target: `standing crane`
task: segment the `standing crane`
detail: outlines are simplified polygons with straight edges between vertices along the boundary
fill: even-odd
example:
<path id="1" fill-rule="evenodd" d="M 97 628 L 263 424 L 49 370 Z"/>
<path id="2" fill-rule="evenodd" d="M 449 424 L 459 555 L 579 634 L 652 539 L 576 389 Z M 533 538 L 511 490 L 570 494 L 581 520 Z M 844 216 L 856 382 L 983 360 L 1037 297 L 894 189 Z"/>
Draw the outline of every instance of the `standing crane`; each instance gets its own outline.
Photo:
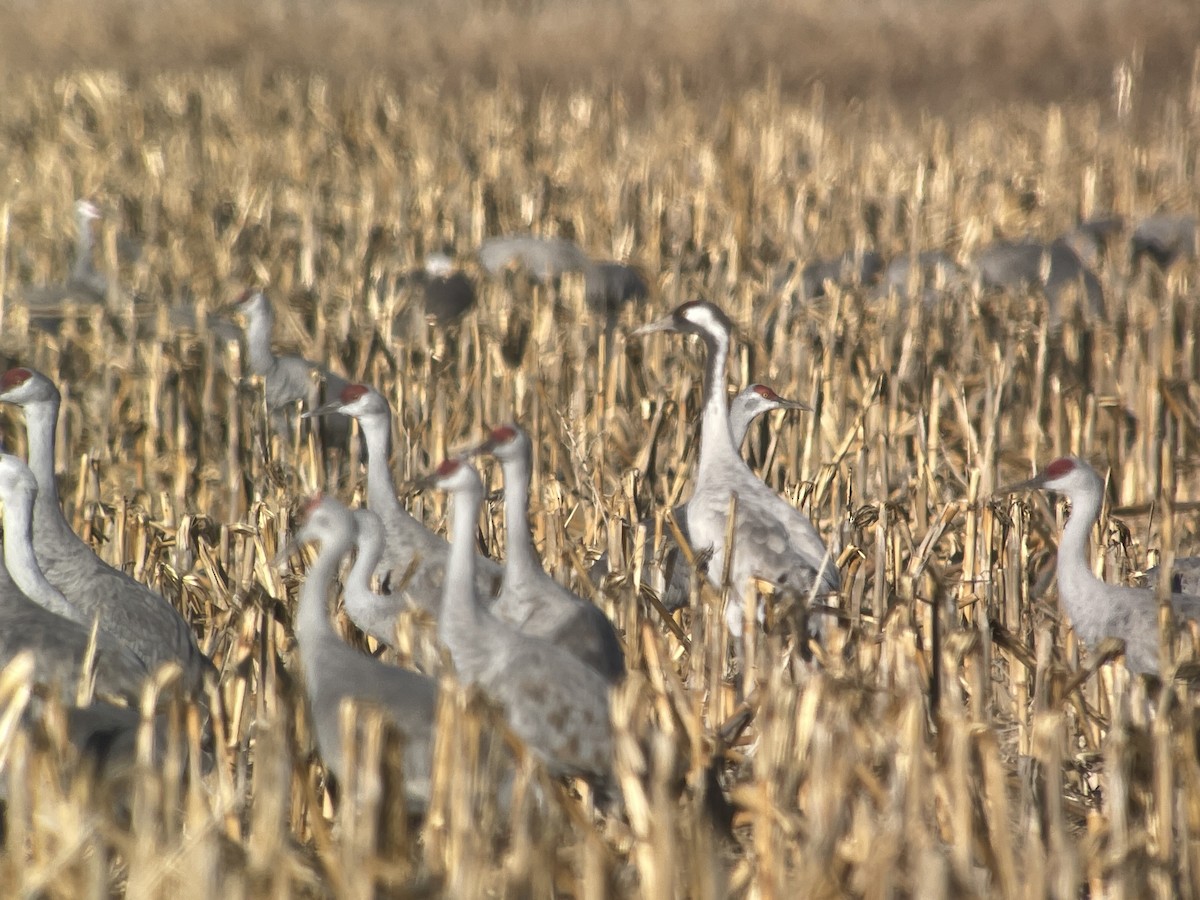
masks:
<path id="1" fill-rule="evenodd" d="M 340 396 L 306 415 L 321 416 L 335 413 L 353 417 L 358 423 L 367 452 L 367 504 L 382 520 L 385 533 L 385 546 L 378 573 L 386 582 L 396 599 L 392 626 L 383 626 L 388 633 L 394 633 L 394 615 L 401 610 L 403 599 L 437 617 L 441 606 L 448 545 L 445 539 L 431 531 L 404 509 L 397 496 L 388 462 L 391 444 L 391 411 L 386 399 L 373 388 L 365 384 L 350 384 L 343 389 Z M 494 561 L 482 557 L 476 563 L 476 584 L 481 597 L 492 598 L 499 589 L 502 568 Z"/>
<path id="2" fill-rule="evenodd" d="M 420 674 L 383 663 L 350 647 L 337 635 L 329 616 L 328 601 L 341 562 L 354 546 L 357 529 L 354 514 L 336 499 L 317 497 L 309 501 L 302 513 L 303 523 L 295 538 L 296 542 L 319 541 L 319 551 L 301 587 L 295 624 L 297 642 L 317 745 L 326 768 L 339 780 L 344 777 L 341 707 L 345 701 L 354 701 L 359 707 L 376 708 L 403 737 L 406 802 L 411 813 L 423 810 L 429 799 L 433 733 L 437 702 L 436 682 Z"/>
<path id="3" fill-rule="evenodd" d="M 1159 639 L 1158 608 L 1153 590 L 1108 584 L 1097 578 L 1090 567 L 1088 546 L 1091 531 L 1099 517 L 1103 500 L 1103 481 L 1090 465 L 1077 457 L 1063 457 L 1053 461 L 1034 478 L 1001 489 L 996 493 L 1013 493 L 1042 488 L 1065 496 L 1072 506 L 1059 543 L 1056 565 L 1060 603 L 1077 635 L 1091 647 L 1104 638 L 1124 639 L 1126 664 L 1135 673 L 1159 674 Z M 1200 621 L 1200 597 L 1173 593 L 1171 600 L 1175 616 Z"/>
<path id="4" fill-rule="evenodd" d="M 288 410 L 301 402 L 308 411 L 319 407 L 323 398 L 337 397 L 347 384 L 345 379 L 315 362 L 293 355 L 276 355 L 271 348 L 271 335 L 274 323 L 274 312 L 262 290 L 248 289 L 231 304 L 231 315 L 242 320 L 244 325 L 250 371 L 263 379 L 265 399 L 274 432 L 284 437 L 290 434 Z M 323 445 L 327 447 L 346 447 L 349 434 L 349 421 L 344 416 L 332 415 L 325 422 L 322 432 Z"/>
<path id="5" fill-rule="evenodd" d="M 543 638 L 564 648 L 597 671 L 610 683 L 618 683 L 625 675 L 624 651 L 613 624 L 601 610 L 561 585 L 545 572 L 533 543 L 528 513 L 533 449 L 528 435 L 514 423 L 493 428 L 489 437 L 471 453 L 490 453 L 500 461 L 504 477 L 505 495 L 506 554 L 500 592 L 490 611 L 523 633 Z"/>
<path id="6" fill-rule="evenodd" d="M 580 776 L 592 782 L 602 794 L 612 787 L 613 736 L 609 708 L 609 684 L 598 672 L 563 647 L 551 641 L 522 633 L 495 616 L 480 600 L 476 587 L 475 534 L 483 498 L 483 484 L 474 468 L 459 458 L 445 460 L 425 482 L 452 494 L 451 539 L 441 616 L 438 625 L 439 638 L 449 651 L 461 683 L 478 685 L 501 707 L 512 730 L 556 776 Z"/>
<path id="7" fill-rule="evenodd" d="M 98 617 L 101 629 L 133 652 L 151 670 L 168 661 L 181 665 L 189 692 L 198 693 L 204 673 L 213 666 L 200 650 L 186 621 L 163 597 L 101 560 L 74 532 L 62 512 L 54 470 L 56 428 L 61 400 L 58 389 L 45 375 L 26 368 L 13 368 L 0 377 L 0 402 L 21 406 L 25 414 L 30 468 L 39 484 L 33 515 L 33 543 L 37 562 L 47 578 L 89 622 Z"/>
<path id="8" fill-rule="evenodd" d="M 735 639 L 743 633 L 744 597 L 756 578 L 806 599 L 810 593 L 837 592 L 841 580 L 834 560 L 809 520 L 755 476 L 734 446 L 725 386 L 725 370 L 734 325 L 721 310 L 709 302 L 697 301 L 682 304 L 671 314 L 634 332 L 641 335 L 663 331 L 697 335 L 707 348 L 699 455 L 693 495 L 686 505 L 688 526 L 696 550 L 712 554 L 708 569 L 709 580 L 719 585 L 728 564 L 733 595 L 725 610 L 725 622 Z M 725 546 L 731 502 L 736 498 L 736 518 L 731 529 L 734 540 L 732 549 Z M 824 622 L 815 617 L 808 622 L 811 633 L 823 637 Z M 726 552 L 733 554 L 727 565 Z"/>

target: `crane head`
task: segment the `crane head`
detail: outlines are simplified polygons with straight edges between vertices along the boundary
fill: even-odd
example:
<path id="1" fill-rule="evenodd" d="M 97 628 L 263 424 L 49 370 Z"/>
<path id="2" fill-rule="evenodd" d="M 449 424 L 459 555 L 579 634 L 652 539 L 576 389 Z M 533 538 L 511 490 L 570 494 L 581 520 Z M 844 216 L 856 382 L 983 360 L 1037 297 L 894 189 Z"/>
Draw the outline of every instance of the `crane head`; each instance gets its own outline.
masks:
<path id="1" fill-rule="evenodd" d="M 996 493 L 1013 493 L 1035 489 L 1043 489 L 1072 496 L 1090 493 L 1099 493 L 1103 491 L 1103 482 L 1092 466 L 1078 457 L 1068 456 L 1053 460 L 1039 473 L 1031 479 L 1001 488 Z"/>
<path id="2" fill-rule="evenodd" d="M 690 301 L 679 306 L 669 315 L 636 329 L 632 335 L 640 336 L 661 331 L 692 334 L 708 339 L 720 339 L 727 340 L 734 330 L 734 324 L 719 307 L 707 301 Z"/>
<path id="3" fill-rule="evenodd" d="M 769 411 L 779 409 L 812 410 L 809 406 L 801 402 L 783 398 L 768 386 L 761 384 L 753 384 L 739 393 L 735 401 L 743 399 L 751 408 L 761 411 Z"/>
<path id="4" fill-rule="evenodd" d="M 527 434 L 515 424 L 504 424 L 493 428 L 484 441 L 466 451 L 464 455 L 469 457 L 489 453 L 502 460 L 519 458 L 521 454 L 528 455 L 530 443 Z"/>
<path id="5" fill-rule="evenodd" d="M 29 368 L 19 367 L 8 370 L 0 379 L 0 402 L 8 402 L 17 405 L 23 405 L 39 402 L 58 402 L 59 392 L 52 382 L 45 376 Z"/>
<path id="6" fill-rule="evenodd" d="M 360 416 L 370 413 L 388 413 L 387 405 L 380 394 L 368 385 L 360 383 L 353 383 L 345 386 L 336 398 L 325 403 L 313 410 L 303 414 L 304 419 L 337 413 L 353 416 Z"/>

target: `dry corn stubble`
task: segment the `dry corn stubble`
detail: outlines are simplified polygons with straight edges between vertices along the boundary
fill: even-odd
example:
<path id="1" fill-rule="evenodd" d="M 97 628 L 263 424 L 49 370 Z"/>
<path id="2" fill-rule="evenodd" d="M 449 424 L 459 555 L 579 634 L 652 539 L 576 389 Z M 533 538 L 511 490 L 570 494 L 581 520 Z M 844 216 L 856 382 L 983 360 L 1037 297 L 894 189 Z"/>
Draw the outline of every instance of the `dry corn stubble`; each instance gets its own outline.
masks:
<path id="1" fill-rule="evenodd" d="M 1147 719 L 1145 689 L 1110 664 L 1083 680 L 1073 676 L 1086 662 L 1044 588 L 1056 527 L 1052 508 L 989 502 L 990 488 L 1038 460 L 1071 451 L 1109 463 L 1113 506 L 1098 530 L 1097 563 L 1111 579 L 1128 579 L 1171 535 L 1149 503 L 1200 498 L 1195 429 L 1195 263 L 1162 277 L 1132 273 L 1119 250 L 1100 269 L 1113 315 L 1107 324 L 1068 314 L 1061 333 L 1048 332 L 1039 298 L 950 291 L 914 307 L 858 289 L 803 306 L 771 291 L 779 263 L 870 245 L 890 255 L 937 246 L 962 259 L 994 233 L 1054 235 L 1082 213 L 1198 207 L 1191 165 L 1200 135 L 1182 97 L 1142 111 L 1158 123 L 1143 140 L 1114 125 L 1107 106 L 1003 107 L 980 118 L 912 121 L 884 103 L 846 111 L 753 88 L 714 115 L 682 93 L 665 94 L 649 116 L 631 115 L 618 93 L 528 94 L 469 88 L 448 105 L 427 85 L 292 76 L 156 75 L 133 82 L 98 73 L 28 81 L 0 97 L 0 127 L 6 131 L 3 354 L 53 376 L 64 388 L 62 459 L 73 520 L 111 562 L 128 567 L 182 606 L 223 673 L 212 704 L 217 762 L 211 774 L 145 765 L 126 804 L 87 803 L 90 781 L 50 739 L 4 732 L 9 783 L 3 884 L 58 896 L 368 895 L 425 892 L 669 896 L 959 896 L 1126 891 L 1185 896 L 1197 878 L 1200 781 L 1187 696 L 1159 698 L 1159 718 Z M 698 402 L 699 351 L 682 341 L 617 342 L 607 357 L 576 278 L 550 289 L 516 278 L 486 285 L 455 343 L 391 331 L 391 315 L 413 301 L 403 293 L 364 305 L 376 280 L 447 240 L 465 257 L 484 234 L 525 230 L 573 236 L 594 255 L 631 255 L 653 275 L 655 310 L 698 295 L 718 301 L 744 328 L 730 376 L 763 382 L 816 408 L 755 432 L 766 476 L 843 546 L 842 618 L 815 674 L 780 630 L 757 636 L 753 723 L 718 737 L 738 706 L 726 679 L 719 593 L 704 585 L 678 628 L 636 597 L 632 549 L 596 598 L 624 634 L 633 671 L 613 703 L 627 820 L 594 822 L 520 754 L 507 818 L 493 803 L 499 768 L 477 737 L 495 731 L 479 704 L 447 694 L 431 815 L 417 832 L 383 813 L 361 822 L 325 798 L 302 704 L 291 629 L 296 573 L 271 569 L 295 502 L 325 478 L 311 443 L 273 440 L 238 353 L 169 314 L 222 303 L 244 281 L 266 282 L 281 311 L 278 340 L 380 388 L 397 413 L 395 474 L 405 480 L 501 420 L 519 417 L 535 441 L 534 530 L 550 569 L 581 588 L 588 551 L 642 547 L 630 524 L 685 495 Z M 110 314 L 86 317 L 53 339 L 25 329 L 18 299 L 24 286 L 65 276 L 73 194 L 96 196 L 106 207 L 100 263 L 121 289 Z M 714 745 L 724 786 L 737 804 L 732 842 L 711 834 L 702 797 Z M 371 729 L 356 789 L 376 802 L 399 753 Z M 428 658 L 428 635 L 414 619 L 401 639 L 402 654 Z M 1183 514 L 1172 523 L 1181 554 L 1198 549 L 1195 525 Z M 440 527 L 445 498 L 421 495 L 409 507 Z M 489 503 L 488 551 L 503 548 L 502 521 Z M 347 463 L 334 490 L 349 498 L 362 479 Z M 141 240 L 136 262 L 119 260 L 117 234 Z M 384 228 L 385 250 L 363 269 L 375 227 Z M 22 446 L 20 424 L 6 411 L 5 445 Z M 1187 631 L 1177 650 L 1191 661 L 1197 635 Z M 25 702 L 18 672 L 3 700 Z"/>

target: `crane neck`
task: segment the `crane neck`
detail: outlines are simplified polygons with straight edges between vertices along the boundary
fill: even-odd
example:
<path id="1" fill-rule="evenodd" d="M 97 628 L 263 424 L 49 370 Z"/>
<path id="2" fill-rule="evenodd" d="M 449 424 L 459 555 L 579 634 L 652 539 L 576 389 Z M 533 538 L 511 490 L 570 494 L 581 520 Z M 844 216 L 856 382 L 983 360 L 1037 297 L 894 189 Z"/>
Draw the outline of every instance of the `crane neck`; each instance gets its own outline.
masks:
<path id="1" fill-rule="evenodd" d="M 454 491 L 451 512 L 450 547 L 446 564 L 442 608 L 438 623 L 438 636 L 448 649 L 461 676 L 466 675 L 466 680 L 472 680 L 470 673 L 477 663 L 477 637 L 484 624 L 484 611 L 475 592 L 475 535 L 483 494 L 482 484 L 476 477 L 471 484 Z"/>
<path id="2" fill-rule="evenodd" d="M 528 510 L 531 478 L 531 456 L 526 452 L 513 459 L 502 460 L 505 488 L 505 522 L 507 537 L 506 558 L 503 573 L 503 590 L 544 572 L 543 568 L 534 548 Z"/>
<path id="3" fill-rule="evenodd" d="M 246 332 L 246 340 L 250 367 L 253 374 L 266 375 L 274 364 L 275 358 L 271 350 L 271 334 L 273 326 L 273 317 L 269 311 L 258 311 L 248 317 Z"/>
<path id="4" fill-rule="evenodd" d="M 377 530 L 369 533 L 360 527 L 357 553 L 354 563 L 343 582 L 345 596 L 349 597 L 352 592 L 358 592 L 363 596 L 369 595 L 371 591 L 370 580 L 381 558 L 383 549 L 382 537 Z"/>
<path id="5" fill-rule="evenodd" d="M 46 579 L 35 558 L 32 539 L 33 509 L 34 498 L 26 494 L 19 497 L 6 497 L 3 512 L 3 541 L 5 564 L 14 583 L 33 602 L 53 613 L 90 629 L 92 623 L 83 612 L 70 604 L 62 593 Z"/>
<path id="6" fill-rule="evenodd" d="M 728 335 L 704 333 L 703 337 L 707 350 L 704 384 L 704 405 L 702 413 L 700 447 L 696 479 L 720 477 L 716 471 L 738 460 L 738 452 L 731 433 L 728 399 L 725 387 L 725 371 L 730 347 Z"/>
<path id="7" fill-rule="evenodd" d="M 398 500 L 390 467 L 391 435 L 390 414 L 374 412 L 356 417 L 367 450 L 367 506 L 386 520 L 405 517 L 411 518 Z"/>
<path id="8" fill-rule="evenodd" d="M 1058 578 L 1060 599 L 1067 608 L 1068 615 L 1078 627 L 1081 617 L 1088 615 L 1086 599 L 1096 593 L 1091 587 L 1100 582 L 1092 570 L 1089 561 L 1089 548 L 1091 529 L 1098 519 L 1102 503 L 1102 490 L 1081 492 L 1069 496 L 1071 510 L 1060 539 L 1058 550 L 1056 568 Z"/>
<path id="9" fill-rule="evenodd" d="M 75 257 L 72 271 L 73 279 L 77 281 L 87 281 L 91 279 L 95 272 L 92 256 L 94 243 L 91 218 L 80 211 L 76 218 L 77 231 Z"/>
<path id="10" fill-rule="evenodd" d="M 299 594 L 296 624 L 296 632 L 302 656 L 310 676 L 315 677 L 313 657 L 319 646 L 330 637 L 338 639 L 328 613 L 328 598 L 341 561 L 352 545 L 348 536 L 332 538 L 327 535 L 322 537 L 318 554 L 309 568 Z"/>
<path id="11" fill-rule="evenodd" d="M 731 408 L 729 416 L 731 439 L 735 448 L 740 450 L 750 426 L 756 416 L 745 407 L 740 404 Z"/>
<path id="12" fill-rule="evenodd" d="M 62 513 L 55 473 L 56 430 L 61 401 L 59 397 L 27 403 L 24 407 L 28 445 L 29 466 L 39 486 L 34 508 L 41 510 L 53 510 L 56 516 L 61 517 Z"/>

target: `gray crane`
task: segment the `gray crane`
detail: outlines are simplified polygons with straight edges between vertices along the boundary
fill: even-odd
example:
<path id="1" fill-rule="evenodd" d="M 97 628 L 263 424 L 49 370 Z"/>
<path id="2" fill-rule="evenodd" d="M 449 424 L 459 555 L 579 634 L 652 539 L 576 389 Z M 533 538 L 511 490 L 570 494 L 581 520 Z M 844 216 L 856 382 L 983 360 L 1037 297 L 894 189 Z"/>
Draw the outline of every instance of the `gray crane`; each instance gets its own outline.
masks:
<path id="1" fill-rule="evenodd" d="M 350 647 L 337 635 L 330 618 L 328 602 L 341 561 L 354 546 L 357 528 L 354 514 L 336 499 L 316 497 L 303 508 L 303 523 L 296 535 L 296 543 L 319 541 L 319 551 L 308 571 L 300 591 L 295 624 L 296 637 L 316 740 L 325 768 L 340 780 L 344 776 L 341 710 L 344 701 L 353 700 L 360 708 L 376 708 L 403 737 L 406 802 L 410 813 L 423 810 L 429 799 L 433 733 L 437 702 L 437 687 L 433 680 L 418 673 L 385 664 Z"/>
<path id="2" fill-rule="evenodd" d="M 751 384 L 734 397 L 730 407 L 730 428 L 735 447 L 740 448 L 752 422 L 764 413 L 779 409 L 810 410 L 806 404 L 783 398 L 765 384 Z M 663 548 L 659 567 L 664 574 L 664 584 L 660 599 L 667 611 L 671 613 L 689 603 L 692 569 L 668 529 L 664 531 Z M 650 561 L 654 556 L 656 522 L 652 515 L 640 521 L 645 530 L 644 560 Z M 690 543 L 691 539 L 687 522 L 686 502 L 673 508 L 672 513 L 683 538 Z M 606 551 L 594 563 L 589 574 L 595 583 L 610 572 L 608 556 Z"/>
<path id="3" fill-rule="evenodd" d="M 46 376 L 26 368 L 13 368 L 0 377 L 0 402 L 21 406 L 25 416 L 30 467 L 39 485 L 33 514 L 33 543 L 37 561 L 46 577 L 89 622 L 98 616 L 101 629 L 133 652 L 148 667 L 153 669 L 166 662 L 177 662 L 183 669 L 185 685 L 192 694 L 199 691 L 204 673 L 213 666 L 200 650 L 186 621 L 163 597 L 103 561 L 75 534 L 62 512 L 54 470 L 56 427 L 61 399 L 58 389 Z"/>
<path id="4" fill-rule="evenodd" d="M 394 288 L 413 287 L 421 290 L 423 315 L 437 327 L 445 328 L 455 323 L 474 307 L 477 298 L 474 284 L 465 272 L 455 269 L 451 257 L 445 253 L 431 253 L 426 258 L 423 268 L 401 274 L 395 280 Z M 404 321 L 405 312 L 397 313 L 393 323 L 393 336 L 405 334 L 410 325 Z M 380 282 L 379 291 L 385 290 L 386 282 Z"/>
<path id="5" fill-rule="evenodd" d="M 107 279 L 95 268 L 93 260 L 94 241 L 91 224 L 101 217 L 100 209 L 88 200 L 80 199 L 75 204 L 76 238 L 73 263 L 70 275 L 65 283 L 29 289 L 24 293 L 24 300 L 29 312 L 31 325 L 51 333 L 56 332 L 63 319 L 71 315 L 72 307 L 104 305 L 107 295 Z"/>
<path id="6" fill-rule="evenodd" d="M 1166 270 L 1177 261 L 1195 259 L 1199 254 L 1197 216 L 1186 214 L 1175 214 L 1160 212 L 1143 219 L 1135 228 L 1130 240 L 1131 258 L 1135 270 L 1140 267 L 1142 258 L 1148 257 L 1161 269 Z"/>
<path id="7" fill-rule="evenodd" d="M 394 598 L 385 594 L 376 594 L 371 587 L 371 581 L 384 551 L 385 534 L 382 519 L 371 509 L 354 509 L 353 513 L 357 530 L 356 537 L 356 557 L 352 567 L 343 581 L 343 603 L 346 614 L 359 629 L 384 645 L 394 646 L 396 638 L 395 628 L 398 604 Z"/>
<path id="8" fill-rule="evenodd" d="M 1081 286 L 1087 303 L 1086 313 L 1100 318 L 1105 315 L 1105 299 L 1102 285 L 1096 275 L 1085 265 L 1068 237 L 1061 237 L 1047 244 L 1039 241 L 1025 240 L 1017 242 L 1000 240 L 983 247 L 975 256 L 974 265 L 982 287 L 1003 290 L 1021 290 L 1033 287 L 1039 288 L 1047 300 L 1050 324 L 1056 326 L 1061 323 L 1063 293 L 1073 286 Z"/>
<path id="9" fill-rule="evenodd" d="M 733 591 L 725 612 L 725 622 L 735 639 L 743 633 L 744 596 L 758 578 L 805 601 L 811 593 L 822 594 L 840 590 L 840 577 L 833 557 L 808 519 L 754 475 L 733 443 L 725 384 L 725 371 L 734 325 L 718 307 L 702 300 L 683 304 L 672 313 L 633 332 L 642 335 L 663 331 L 700 336 L 707 349 L 699 455 L 693 495 L 686 505 L 688 526 L 696 551 L 712 553 L 708 569 L 709 579 L 719 585 L 725 568 L 726 536 L 731 500 L 736 496 L 736 516 L 732 531 L 734 542 L 729 570 Z M 824 635 L 824 620 L 812 616 L 808 627 L 817 638 Z"/>
<path id="10" fill-rule="evenodd" d="M 826 296 L 826 282 L 845 288 L 874 284 L 883 274 L 885 266 L 882 256 L 874 251 L 866 251 L 862 253 L 848 252 L 836 257 L 814 260 L 803 266 L 800 273 L 799 290 L 792 294 L 794 300 L 813 300 Z M 798 264 L 793 260 L 788 262 L 773 280 L 773 289 L 780 294 L 794 278 Z"/>
<path id="11" fill-rule="evenodd" d="M 448 649 L 461 683 L 479 685 L 502 709 L 511 729 L 554 774 L 585 777 L 604 795 L 612 786 L 613 739 L 609 708 L 609 685 L 603 676 L 562 647 L 550 641 L 522 633 L 495 616 L 481 601 L 475 587 L 475 534 L 483 498 L 483 484 L 474 468 L 459 458 L 446 459 L 426 482 L 452 494 L 451 545 L 438 635 Z"/>
<path id="12" fill-rule="evenodd" d="M 1200 557 L 1177 557 L 1174 561 L 1171 578 L 1171 592 L 1196 596 L 1200 596 Z M 1156 587 L 1160 571 L 1157 565 L 1147 570 L 1144 574 L 1147 585 L 1152 588 Z"/>
<path id="13" fill-rule="evenodd" d="M 404 599 L 436 617 L 440 610 L 448 545 L 445 539 L 431 531 L 406 511 L 398 499 L 389 466 L 389 454 L 391 443 L 391 411 L 386 399 L 373 388 L 365 384 L 350 384 L 345 387 L 338 398 L 305 415 L 320 416 L 336 413 L 352 417 L 358 422 L 367 455 L 367 504 L 382 520 L 386 538 L 383 556 L 377 572 L 395 598 L 391 625 L 383 625 L 386 631 L 394 634 L 394 618 L 403 607 Z M 492 560 L 481 559 L 476 563 L 477 585 L 481 597 L 493 597 L 498 591 L 502 573 L 499 565 Z"/>
<path id="14" fill-rule="evenodd" d="M 564 648 L 597 671 L 610 683 L 618 683 L 625 675 L 624 651 L 614 625 L 601 610 L 558 583 L 546 573 L 534 547 L 528 513 L 533 449 L 528 435 L 514 423 L 493 428 L 486 440 L 470 453 L 492 453 L 500 462 L 504 477 L 506 540 L 506 555 L 500 592 L 490 611 L 523 633 L 543 638 Z"/>
<path id="15" fill-rule="evenodd" d="M 552 282 L 569 272 L 585 272 L 591 262 L 582 249 L 572 241 L 564 238 L 544 237 L 533 235 L 511 235 L 486 239 L 479 248 L 478 257 L 481 265 L 489 274 L 496 276 L 511 268 L 522 268 L 539 282 L 546 283 Z"/>
<path id="16" fill-rule="evenodd" d="M 1057 556 L 1057 577 L 1060 603 L 1078 637 L 1091 647 L 1104 638 L 1120 638 L 1126 641 L 1126 663 L 1132 672 L 1157 674 L 1159 670 L 1159 639 L 1158 610 L 1153 590 L 1108 584 L 1095 577 L 1090 566 L 1088 546 L 1091 530 L 1100 515 L 1104 491 L 1103 481 L 1089 464 L 1077 457 L 1064 457 L 1052 461 L 1035 478 L 1000 489 L 997 493 L 1012 493 L 1035 489 L 1043 489 L 1065 495 L 1072 508 L 1060 539 Z M 1175 593 L 1172 598 L 1175 615 L 1183 619 L 1200 619 L 1200 598 Z"/>
<path id="17" fill-rule="evenodd" d="M 250 372 L 263 379 L 266 404 L 275 433 L 282 436 L 290 434 L 288 410 L 302 402 L 307 410 L 315 409 L 324 400 L 337 397 L 347 384 L 346 380 L 319 364 L 295 355 L 276 355 L 271 348 L 271 335 L 274 323 L 274 311 L 262 290 L 249 289 L 243 292 L 230 306 L 231 315 L 243 319 Z M 349 420 L 343 416 L 331 415 L 326 419 L 322 429 L 323 444 L 327 447 L 346 447 L 349 434 Z"/>
<path id="18" fill-rule="evenodd" d="M 35 677 L 40 683 L 57 683 L 63 699 L 72 705 L 90 637 L 90 626 L 48 581 L 37 565 L 32 544 L 33 511 L 38 490 L 36 478 L 25 463 L 11 454 L 0 453 L 0 502 L 3 506 L 3 533 L 4 565 L 0 567 L 0 666 L 5 665 L 22 650 L 30 650 L 34 655 Z M 149 670 L 134 653 L 102 632 L 97 633 L 95 669 L 97 693 L 136 701 Z"/>

